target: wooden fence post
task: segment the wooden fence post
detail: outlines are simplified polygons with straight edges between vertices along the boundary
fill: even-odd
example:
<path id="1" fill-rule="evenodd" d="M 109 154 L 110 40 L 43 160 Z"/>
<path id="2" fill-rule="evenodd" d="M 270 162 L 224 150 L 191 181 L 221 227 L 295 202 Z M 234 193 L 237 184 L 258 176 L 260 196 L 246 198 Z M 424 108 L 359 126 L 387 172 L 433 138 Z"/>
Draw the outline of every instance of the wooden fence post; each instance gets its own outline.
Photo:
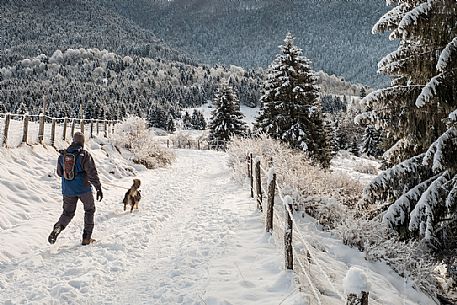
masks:
<path id="1" fill-rule="evenodd" d="M 251 194 L 251 198 L 254 198 L 253 187 L 253 156 L 251 152 L 250 154 L 249 160 L 250 172 L 250 178 Z"/>
<path id="2" fill-rule="evenodd" d="M 112 131 L 111 129 L 111 134 L 114 134 L 115 130 L 116 121 L 113 121 L 111 127 Z"/>
<path id="3" fill-rule="evenodd" d="M 188 146 L 190 150 L 191 148 L 191 143 L 189 139 L 188 141 Z"/>
<path id="4" fill-rule="evenodd" d="M 169 143 L 170 145 L 169 141 L 170 142 L 168 138 L 167 141 L 167 148 L 171 147 L 170 146 Z"/>
<path id="5" fill-rule="evenodd" d="M 97 118 L 96 123 L 96 133 L 98 137 L 99 134 L 99 121 Z"/>
<path id="6" fill-rule="evenodd" d="M 75 131 L 76 120 L 74 119 L 72 120 L 71 131 L 71 137 L 73 140 L 73 138 Z"/>
<path id="7" fill-rule="evenodd" d="M 286 218 L 286 223 L 284 239 L 285 247 L 285 261 L 286 269 L 292 270 L 293 268 L 293 254 L 292 239 L 293 225 L 293 221 L 291 216 L 288 212 L 292 213 L 292 208 L 293 200 L 290 196 L 286 196 L 286 198 L 284 198 L 285 214 Z"/>
<path id="8" fill-rule="evenodd" d="M 28 138 L 28 130 L 29 116 L 26 114 L 25 113 L 23 124 L 23 132 L 22 143 L 23 143 L 27 144 Z"/>
<path id="9" fill-rule="evenodd" d="M 80 121 L 80 130 L 84 135 L 85 133 L 85 126 L 84 119 L 81 118 Z"/>
<path id="10" fill-rule="evenodd" d="M 66 116 L 64 119 L 63 133 L 63 137 L 62 138 L 65 142 L 66 138 L 67 130 L 68 119 Z"/>
<path id="11" fill-rule="evenodd" d="M 52 119 L 51 132 L 51 145 L 54 146 L 55 142 L 55 137 L 56 123 L 56 119 L 54 118 Z"/>
<path id="12" fill-rule="evenodd" d="M 44 136 L 44 120 L 45 118 L 43 113 L 40 113 L 39 116 L 39 125 L 38 138 L 39 144 L 43 144 Z"/>
<path id="13" fill-rule="evenodd" d="M 90 138 L 93 138 L 93 131 L 94 127 L 93 129 L 94 125 L 94 120 L 93 117 L 90 121 Z"/>
<path id="14" fill-rule="evenodd" d="M 369 293 L 365 291 L 362 291 L 362 295 L 360 299 L 356 294 L 349 294 L 347 297 L 346 305 L 368 305 L 368 297 Z"/>
<path id="15" fill-rule="evenodd" d="M 260 160 L 257 160 L 256 163 L 255 167 L 256 185 L 256 191 L 257 207 L 261 212 L 263 211 L 262 204 L 262 198 L 261 179 L 261 165 Z"/>
<path id="16" fill-rule="evenodd" d="M 267 203 L 266 224 L 266 231 L 270 233 L 273 229 L 273 220 L 274 202 L 276 183 L 276 173 L 273 173 L 271 179 L 268 184 L 268 192 Z"/>
<path id="17" fill-rule="evenodd" d="M 104 136 L 106 139 L 107 135 L 107 131 L 108 133 L 107 128 L 107 122 L 105 119 L 104 124 Z"/>
<path id="18" fill-rule="evenodd" d="M 200 150 L 200 140 L 197 140 L 197 149 Z"/>
<path id="19" fill-rule="evenodd" d="M 251 178 L 249 177 L 251 177 L 250 166 L 250 154 L 247 154 L 246 156 L 247 172 L 247 177 Z"/>
<path id="20" fill-rule="evenodd" d="M 11 116 L 8 112 L 5 117 L 5 124 L 4 128 L 3 139 L 2 143 L 5 147 L 7 143 L 8 133 L 9 127 L 11 119 Z"/>

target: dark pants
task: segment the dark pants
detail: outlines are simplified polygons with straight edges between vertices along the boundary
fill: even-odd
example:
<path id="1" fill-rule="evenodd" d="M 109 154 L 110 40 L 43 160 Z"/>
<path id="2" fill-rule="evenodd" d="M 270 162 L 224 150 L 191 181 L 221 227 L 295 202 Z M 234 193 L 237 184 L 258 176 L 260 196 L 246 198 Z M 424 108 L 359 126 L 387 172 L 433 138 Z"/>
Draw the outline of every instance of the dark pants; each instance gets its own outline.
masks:
<path id="1" fill-rule="evenodd" d="M 70 222 L 74 216 L 78 199 L 80 199 L 83 204 L 85 213 L 84 220 L 84 236 L 91 237 L 92 232 L 94 225 L 94 216 L 95 210 L 94 198 L 92 192 L 88 192 L 79 196 L 63 196 L 63 212 L 58 221 L 57 224 L 61 225 L 65 228 Z"/>

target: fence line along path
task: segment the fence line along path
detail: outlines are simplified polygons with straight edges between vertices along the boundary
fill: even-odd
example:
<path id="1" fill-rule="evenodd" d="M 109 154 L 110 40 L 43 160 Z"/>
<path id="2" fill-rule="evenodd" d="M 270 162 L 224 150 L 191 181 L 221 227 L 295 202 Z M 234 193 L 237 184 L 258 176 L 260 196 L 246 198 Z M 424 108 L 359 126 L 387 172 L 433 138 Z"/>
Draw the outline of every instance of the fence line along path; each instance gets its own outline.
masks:
<path id="1" fill-rule="evenodd" d="M 268 160 L 269 171 L 262 167 L 260 157 L 253 157 L 253 153 L 249 153 L 246 158 L 247 162 L 247 173 L 250 183 L 250 190 L 251 198 L 255 198 L 257 207 L 260 212 L 263 212 L 263 195 L 266 189 L 267 197 L 265 219 L 265 228 L 267 232 L 274 233 L 274 229 L 279 231 L 283 222 L 283 231 L 285 266 L 286 269 L 293 270 L 295 265 L 299 266 L 298 274 L 302 274 L 309 286 L 313 299 L 309 301 L 312 304 L 322 305 L 322 293 L 316 286 L 311 273 L 311 264 L 316 266 L 320 275 L 324 277 L 327 283 L 331 289 L 334 297 L 338 299 L 334 304 L 359 305 L 368 305 L 368 298 L 369 292 L 363 291 L 360 296 L 352 294 L 347 295 L 347 299 L 343 296 L 334 285 L 334 281 L 321 266 L 313 248 L 299 230 L 294 218 L 293 211 L 294 201 L 292 197 L 288 196 L 284 196 L 281 187 L 277 182 L 277 176 L 274 170 L 272 159 Z M 277 209 L 276 201 L 284 207 L 282 211 Z M 304 252 L 299 250 L 304 248 Z"/>
<path id="2" fill-rule="evenodd" d="M 115 125 L 121 121 L 115 120 L 95 119 L 73 118 L 60 118 L 50 117 L 43 114 L 36 115 L 24 114 L 0 113 L 0 124 L 1 140 L 0 145 L 8 147 L 16 147 L 22 144 L 47 144 L 55 146 L 56 141 L 65 141 L 72 138 L 76 131 L 80 131 L 92 138 L 101 134 L 105 137 L 114 133 Z"/>

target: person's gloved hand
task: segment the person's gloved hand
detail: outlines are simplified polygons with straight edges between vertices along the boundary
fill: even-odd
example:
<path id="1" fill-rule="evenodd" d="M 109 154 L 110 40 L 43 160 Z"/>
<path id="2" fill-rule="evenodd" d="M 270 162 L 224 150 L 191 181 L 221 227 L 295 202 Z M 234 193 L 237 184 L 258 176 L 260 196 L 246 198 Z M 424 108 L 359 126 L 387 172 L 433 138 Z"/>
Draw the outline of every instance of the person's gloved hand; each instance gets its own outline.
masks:
<path id="1" fill-rule="evenodd" d="M 103 198 L 103 194 L 101 189 L 99 189 L 98 191 L 97 189 L 96 197 L 97 201 L 101 201 Z"/>

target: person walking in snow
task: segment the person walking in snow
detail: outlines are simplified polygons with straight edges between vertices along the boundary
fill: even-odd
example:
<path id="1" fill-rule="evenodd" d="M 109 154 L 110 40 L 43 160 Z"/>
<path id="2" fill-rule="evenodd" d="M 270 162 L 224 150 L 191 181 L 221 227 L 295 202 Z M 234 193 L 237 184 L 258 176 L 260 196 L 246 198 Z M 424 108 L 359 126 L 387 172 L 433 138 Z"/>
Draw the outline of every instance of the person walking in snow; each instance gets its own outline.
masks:
<path id="1" fill-rule="evenodd" d="M 85 213 L 84 220 L 84 229 L 82 239 L 82 245 L 87 245 L 94 241 L 91 237 L 94 225 L 95 202 L 93 197 L 91 184 L 96 188 L 96 199 L 101 202 L 103 195 L 101 186 L 94 160 L 88 151 L 84 150 L 84 134 L 80 132 L 75 132 L 71 145 L 65 150 L 60 151 L 60 155 L 57 164 L 57 175 L 62 178 L 63 212 L 48 238 L 49 244 L 54 244 L 58 236 L 70 222 L 74 216 L 78 199 L 83 203 Z"/>

